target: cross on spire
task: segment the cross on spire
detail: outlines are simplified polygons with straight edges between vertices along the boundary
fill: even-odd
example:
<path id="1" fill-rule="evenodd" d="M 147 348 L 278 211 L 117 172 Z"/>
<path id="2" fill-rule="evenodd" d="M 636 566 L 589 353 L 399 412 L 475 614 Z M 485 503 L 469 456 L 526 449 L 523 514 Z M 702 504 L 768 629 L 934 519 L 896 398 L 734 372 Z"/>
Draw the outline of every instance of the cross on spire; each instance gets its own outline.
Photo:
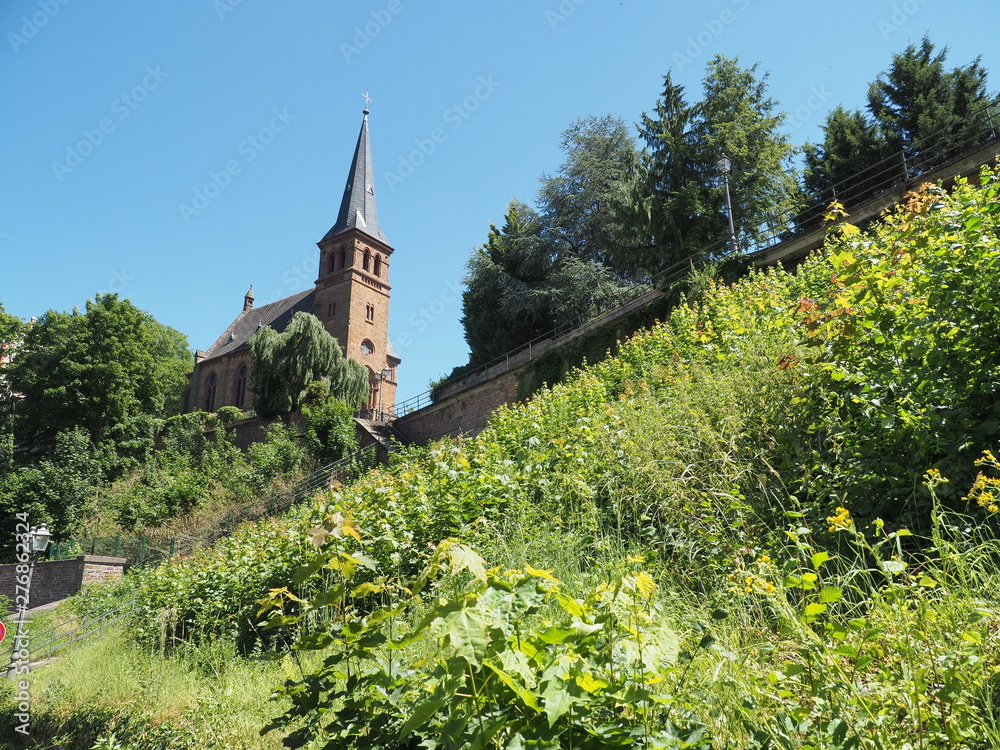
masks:
<path id="1" fill-rule="evenodd" d="M 368 106 L 373 99 L 369 96 L 369 92 L 367 89 L 366 92 L 362 95 L 365 100 L 366 104 L 365 105 L 364 114 L 368 114 L 369 112 Z"/>

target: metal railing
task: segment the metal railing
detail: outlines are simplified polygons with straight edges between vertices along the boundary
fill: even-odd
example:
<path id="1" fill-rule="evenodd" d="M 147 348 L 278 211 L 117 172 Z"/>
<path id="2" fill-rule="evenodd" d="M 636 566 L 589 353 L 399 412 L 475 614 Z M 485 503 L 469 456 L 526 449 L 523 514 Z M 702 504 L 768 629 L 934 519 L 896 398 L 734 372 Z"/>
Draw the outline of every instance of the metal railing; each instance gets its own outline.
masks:
<path id="1" fill-rule="evenodd" d="M 231 534 L 242 523 L 280 515 L 295 505 L 311 498 L 317 490 L 337 482 L 346 483 L 358 477 L 377 463 L 378 457 L 374 445 L 362 449 L 345 458 L 316 469 L 286 491 L 273 493 L 262 501 L 247 503 L 191 533 L 154 544 L 144 537 L 140 548 L 148 550 L 142 566 L 155 566 L 178 554 L 185 554 Z M 131 591 L 103 609 L 87 615 L 81 621 L 75 614 L 46 625 L 46 629 L 36 634 L 29 628 L 29 660 L 35 662 L 64 649 L 72 649 L 85 639 L 95 635 L 99 638 L 112 625 L 127 616 L 135 607 L 136 595 Z M 99 545 L 100 538 L 93 538 L 88 547 L 61 545 L 66 555 L 103 554 L 106 548 Z M 0 646 L 0 669 L 6 669 L 11 660 L 14 640 L 12 636 Z M 120 536 L 105 539 L 123 552 L 126 546 Z"/>
<path id="2" fill-rule="evenodd" d="M 896 189 L 906 187 L 923 176 L 973 154 L 997 139 L 1000 119 L 1000 99 L 970 114 L 959 122 L 978 126 L 957 139 L 951 137 L 950 128 L 941 129 L 820 192 L 818 199 L 808 205 L 765 217 L 752 233 L 745 233 L 738 243 L 743 257 L 761 254 L 781 243 L 805 234 L 819 227 L 832 202 L 838 201 L 848 209 L 855 209 Z M 477 376 L 527 351 L 527 361 L 533 360 L 532 348 L 589 324 L 598 318 L 626 306 L 632 299 L 616 307 L 601 311 L 598 315 L 558 326 L 507 353 L 471 370 L 442 381 L 435 386 L 398 404 L 386 413 L 390 421 L 433 404 L 441 390 Z M 643 286 L 665 289 L 685 278 L 692 269 L 731 256 L 727 251 L 731 238 L 727 235 L 699 249 L 652 275 Z"/>

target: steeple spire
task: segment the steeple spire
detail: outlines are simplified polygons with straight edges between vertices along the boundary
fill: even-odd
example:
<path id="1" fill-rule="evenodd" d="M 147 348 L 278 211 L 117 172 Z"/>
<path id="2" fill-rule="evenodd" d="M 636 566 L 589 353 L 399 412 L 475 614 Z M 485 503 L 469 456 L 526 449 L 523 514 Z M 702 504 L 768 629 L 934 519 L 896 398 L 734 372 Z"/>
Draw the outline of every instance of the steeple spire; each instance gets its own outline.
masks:
<path id="1" fill-rule="evenodd" d="M 347 181 L 337 221 L 324 237 L 321 243 L 351 229 L 356 229 L 387 245 L 388 241 L 379 227 L 374 190 L 374 177 L 370 149 L 368 129 L 368 111 L 367 96 L 362 125 Z"/>

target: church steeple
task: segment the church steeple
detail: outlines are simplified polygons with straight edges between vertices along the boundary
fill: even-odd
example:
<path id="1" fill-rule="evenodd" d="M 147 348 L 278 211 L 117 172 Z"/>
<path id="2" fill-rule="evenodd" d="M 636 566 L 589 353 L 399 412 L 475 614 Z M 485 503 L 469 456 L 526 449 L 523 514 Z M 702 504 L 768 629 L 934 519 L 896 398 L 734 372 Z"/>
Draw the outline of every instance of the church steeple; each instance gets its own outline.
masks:
<path id="1" fill-rule="evenodd" d="M 370 150 L 368 128 L 368 111 L 367 104 L 363 112 L 364 117 L 347 181 L 338 217 L 334 225 L 321 240 L 321 244 L 351 229 L 355 229 L 387 245 L 388 241 L 381 230 L 378 221 L 374 189 L 374 175 Z"/>

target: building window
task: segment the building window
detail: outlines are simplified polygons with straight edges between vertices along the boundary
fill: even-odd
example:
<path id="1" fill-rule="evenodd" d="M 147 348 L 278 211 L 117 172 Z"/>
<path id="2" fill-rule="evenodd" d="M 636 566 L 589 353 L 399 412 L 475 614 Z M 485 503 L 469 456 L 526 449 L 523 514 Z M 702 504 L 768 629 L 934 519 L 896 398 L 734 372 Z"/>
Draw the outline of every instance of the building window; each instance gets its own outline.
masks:
<path id="1" fill-rule="evenodd" d="M 374 264 L 374 274 L 377 278 L 381 276 L 382 268 L 382 260 L 380 255 L 376 253 Z"/>
<path id="2" fill-rule="evenodd" d="M 363 271 L 370 271 L 371 261 L 371 255 L 370 251 L 366 248 L 364 252 L 363 259 Z"/>
<path id="3" fill-rule="evenodd" d="M 330 318 L 335 317 L 336 313 L 336 303 L 331 301 L 328 305 L 327 317 Z"/>
<path id="4" fill-rule="evenodd" d="M 235 386 L 235 397 L 234 401 L 236 406 L 240 407 L 244 406 L 246 394 L 248 370 L 247 365 L 242 365 L 239 370 Z"/>
<path id="5" fill-rule="evenodd" d="M 207 384 L 205 403 L 205 411 L 212 412 L 215 408 L 215 402 L 218 379 L 216 373 L 212 373 L 208 379 Z"/>
<path id="6" fill-rule="evenodd" d="M 375 305 L 368 303 L 370 304 L 366 304 L 366 320 L 369 322 L 374 322 L 375 314 Z"/>
<path id="7" fill-rule="evenodd" d="M 339 268 L 342 269 L 345 267 L 346 261 L 346 251 L 342 248 L 339 253 Z"/>
<path id="8" fill-rule="evenodd" d="M 366 339 L 361 342 L 360 347 L 361 351 L 364 356 L 369 356 L 373 354 L 375 350 L 373 345 L 371 341 Z"/>
<path id="9" fill-rule="evenodd" d="M 329 253 L 331 254 L 327 258 L 327 272 L 333 272 L 335 269 L 335 257 L 333 253 Z"/>

